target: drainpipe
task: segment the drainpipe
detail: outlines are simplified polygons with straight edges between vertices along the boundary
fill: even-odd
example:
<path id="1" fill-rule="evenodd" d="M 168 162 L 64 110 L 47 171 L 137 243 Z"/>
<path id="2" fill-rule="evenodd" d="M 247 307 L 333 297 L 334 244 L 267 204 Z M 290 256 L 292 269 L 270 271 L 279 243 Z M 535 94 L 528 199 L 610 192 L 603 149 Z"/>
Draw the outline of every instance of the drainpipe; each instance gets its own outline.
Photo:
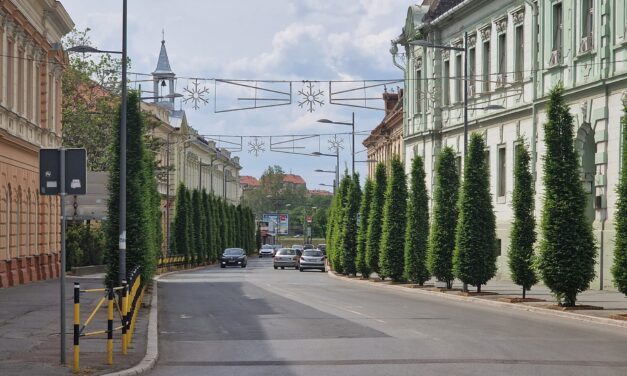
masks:
<path id="1" fill-rule="evenodd" d="M 603 290 L 604 288 L 603 284 L 604 280 L 604 236 L 605 226 L 607 219 L 607 208 L 603 209 L 602 207 L 600 217 L 601 227 L 599 243 L 599 277 L 600 281 L 599 290 Z M 609 91 L 607 83 L 603 79 L 603 85 L 605 93 L 605 108 L 608 109 L 609 101 Z M 607 120 L 606 118 L 606 128 L 608 127 L 609 115 Z M 605 191 L 607 196 L 607 186 Z M 607 169 L 606 172 L 607 175 Z"/>
<path id="2" fill-rule="evenodd" d="M 538 51 L 537 52 L 538 36 L 538 8 L 537 3 L 531 0 L 524 0 L 532 9 L 532 50 L 531 54 L 532 58 L 532 133 L 531 140 L 532 174 L 534 185 L 535 186 L 537 178 L 537 130 L 536 111 L 537 89 Z"/>
<path id="3" fill-rule="evenodd" d="M 398 51 L 398 46 L 396 45 L 400 43 L 400 39 L 403 37 L 402 35 L 397 38 L 391 41 L 390 53 L 392 54 L 393 60 L 393 64 L 401 70 L 405 75 L 406 71 L 406 68 L 398 63 L 396 59 Z"/>

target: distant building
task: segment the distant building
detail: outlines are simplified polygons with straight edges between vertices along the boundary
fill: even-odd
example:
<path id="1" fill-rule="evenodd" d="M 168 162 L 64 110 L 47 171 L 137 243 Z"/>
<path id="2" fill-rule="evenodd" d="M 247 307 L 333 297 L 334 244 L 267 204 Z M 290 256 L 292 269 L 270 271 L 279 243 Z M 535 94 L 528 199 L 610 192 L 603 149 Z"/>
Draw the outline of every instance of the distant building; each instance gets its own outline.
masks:
<path id="1" fill-rule="evenodd" d="M 260 184 L 259 180 L 252 176 L 248 176 L 244 175 L 246 176 L 240 176 L 240 188 L 245 191 L 246 190 L 258 188 Z"/>
<path id="2" fill-rule="evenodd" d="M 385 116 L 381 122 L 362 143 L 366 147 L 368 159 L 378 163 L 368 163 L 368 176 L 373 178 L 376 165 L 380 162 L 384 163 L 387 167 L 390 165 L 392 157 L 397 154 L 402 161 L 404 156 L 403 149 L 403 89 L 399 89 L 398 93 L 392 93 L 384 92 L 382 95 L 385 107 Z"/>
<path id="3" fill-rule="evenodd" d="M 0 3 L 0 288 L 58 276 L 60 256 L 60 202 L 58 196 L 39 196 L 39 165 L 38 156 L 40 148 L 58 148 L 62 145 L 61 98 L 62 75 L 66 60 L 60 44 L 61 38 L 73 28 L 73 22 L 60 2 L 53 0 L 5 0 Z"/>
<path id="4" fill-rule="evenodd" d="M 311 196 L 333 196 L 333 193 L 325 190 L 313 189 L 315 190 L 308 190 L 308 194 Z"/>
<path id="5" fill-rule="evenodd" d="M 305 187 L 306 189 L 306 183 L 302 177 L 298 175 L 293 174 L 289 173 L 291 174 L 284 174 L 283 181 L 283 183 L 284 187 L 288 187 L 292 188 L 299 187 Z"/>

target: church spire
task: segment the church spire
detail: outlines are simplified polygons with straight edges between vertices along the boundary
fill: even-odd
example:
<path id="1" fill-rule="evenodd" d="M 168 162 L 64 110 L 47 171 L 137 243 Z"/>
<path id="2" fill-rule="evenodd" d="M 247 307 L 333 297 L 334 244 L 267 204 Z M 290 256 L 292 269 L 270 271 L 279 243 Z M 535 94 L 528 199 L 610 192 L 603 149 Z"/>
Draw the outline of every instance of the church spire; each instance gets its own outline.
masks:
<path id="1" fill-rule="evenodd" d="M 162 30 L 162 36 L 161 47 L 158 60 L 157 66 L 154 72 L 152 72 L 152 75 L 158 77 L 164 77 L 175 76 L 170 66 L 169 60 L 165 46 L 164 33 Z"/>

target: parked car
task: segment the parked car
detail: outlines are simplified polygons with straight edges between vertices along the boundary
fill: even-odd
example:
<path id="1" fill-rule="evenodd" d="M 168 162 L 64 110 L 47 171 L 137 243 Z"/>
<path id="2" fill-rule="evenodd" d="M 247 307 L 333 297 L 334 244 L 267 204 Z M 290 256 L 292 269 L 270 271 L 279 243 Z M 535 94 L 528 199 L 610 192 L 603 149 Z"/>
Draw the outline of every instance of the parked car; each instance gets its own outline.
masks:
<path id="1" fill-rule="evenodd" d="M 244 250 L 240 248 L 226 248 L 223 253 L 220 260 L 220 264 L 221 268 L 225 268 L 227 266 L 240 266 L 241 268 L 245 268 L 247 264 L 247 258 L 246 254 Z"/>
<path id="2" fill-rule="evenodd" d="M 326 254 L 326 244 L 319 244 L 317 247 L 318 250 L 322 251 L 325 256 Z"/>
<path id="3" fill-rule="evenodd" d="M 315 248 L 313 244 L 304 244 L 303 246 L 303 250 L 313 249 Z"/>
<path id="4" fill-rule="evenodd" d="M 273 263 L 274 269 L 289 267 L 293 267 L 297 270 L 299 267 L 298 263 L 299 261 L 299 256 L 296 250 L 291 248 L 280 248 L 273 258 Z"/>
<path id="5" fill-rule="evenodd" d="M 303 245 L 299 244 L 294 244 L 293 246 L 292 244 L 292 249 L 296 250 L 300 253 L 297 254 L 300 256 L 302 253 L 303 249 Z"/>
<path id="6" fill-rule="evenodd" d="M 274 246 L 269 244 L 264 244 L 266 245 L 262 245 L 261 249 L 259 251 L 259 257 L 261 258 L 264 256 L 273 256 L 275 252 Z"/>
<path id="7" fill-rule="evenodd" d="M 306 269 L 318 269 L 325 273 L 325 262 L 326 258 L 321 250 L 317 250 L 309 249 L 304 251 L 299 261 L 299 269 L 301 272 Z"/>
<path id="8" fill-rule="evenodd" d="M 281 244 L 273 244 L 272 247 L 273 245 L 274 254 L 276 254 L 276 253 L 279 249 L 283 248 Z"/>

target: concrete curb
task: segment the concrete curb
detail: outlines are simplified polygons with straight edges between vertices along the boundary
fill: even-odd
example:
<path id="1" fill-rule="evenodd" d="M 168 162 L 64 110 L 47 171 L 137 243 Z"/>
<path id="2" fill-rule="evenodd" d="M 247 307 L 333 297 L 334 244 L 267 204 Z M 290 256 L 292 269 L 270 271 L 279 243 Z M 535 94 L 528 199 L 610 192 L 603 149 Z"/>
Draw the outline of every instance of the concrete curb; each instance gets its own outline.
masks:
<path id="1" fill-rule="evenodd" d="M 369 286 L 376 286 L 382 288 L 388 288 L 395 289 L 409 293 L 415 293 L 457 301 L 472 302 L 494 307 L 511 309 L 511 310 L 532 312 L 549 316 L 564 318 L 593 324 L 617 327 L 627 329 L 627 321 L 616 320 L 612 319 L 554 310 L 520 304 L 503 302 L 449 294 L 416 288 L 408 288 L 401 285 L 392 285 L 381 283 L 374 283 L 364 280 L 343 277 L 337 275 L 331 271 L 327 273 L 334 278 L 348 282 L 359 283 L 368 283 Z"/>

